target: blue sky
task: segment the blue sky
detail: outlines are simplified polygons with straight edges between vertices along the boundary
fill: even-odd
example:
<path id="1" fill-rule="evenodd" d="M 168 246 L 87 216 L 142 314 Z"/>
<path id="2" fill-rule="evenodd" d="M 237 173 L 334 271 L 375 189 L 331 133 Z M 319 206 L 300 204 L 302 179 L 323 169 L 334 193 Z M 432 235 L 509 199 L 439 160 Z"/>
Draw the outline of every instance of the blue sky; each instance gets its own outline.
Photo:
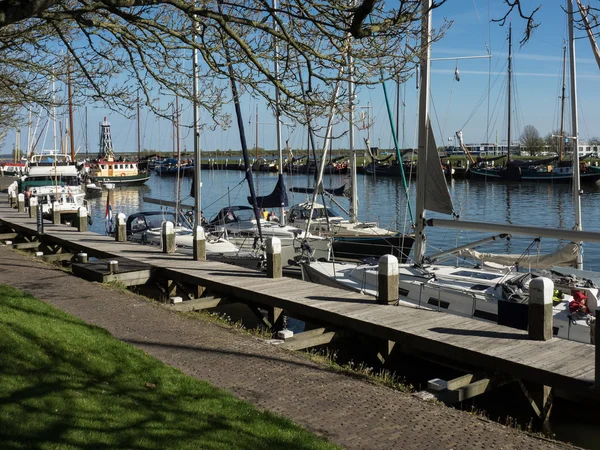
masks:
<path id="1" fill-rule="evenodd" d="M 496 23 L 488 23 L 488 18 L 500 18 L 506 13 L 506 4 L 501 0 L 448 0 L 445 5 L 434 11 L 433 27 L 440 26 L 444 19 L 454 21 L 445 37 L 432 47 L 431 116 L 438 145 L 446 145 L 457 130 L 462 130 L 465 142 L 506 141 L 506 78 L 508 25 L 502 27 Z M 540 24 L 527 44 L 519 46 L 526 22 L 513 13 L 513 82 L 516 94 L 513 99 L 513 138 L 517 139 L 526 124 L 535 126 L 542 136 L 558 128 L 560 116 L 560 92 L 562 68 L 562 48 L 567 37 L 567 21 L 563 0 L 544 0 L 542 8 L 536 13 L 536 21 Z M 600 136 L 599 113 L 600 106 L 597 86 L 600 81 L 600 70 L 596 64 L 587 39 L 583 32 L 577 30 L 577 70 L 580 139 Z M 98 147 L 98 124 L 106 115 L 112 126 L 113 145 L 116 151 L 135 151 L 137 147 L 136 121 L 127 119 L 100 107 L 88 106 L 89 153 L 95 155 Z M 357 93 L 361 111 L 369 111 L 373 124 L 370 130 L 371 145 L 389 149 L 393 146 L 382 88 L 363 89 Z M 142 147 L 168 151 L 173 149 L 171 123 L 142 112 Z M 414 77 L 401 87 L 405 110 L 402 121 L 405 132 L 399 141 L 402 147 L 416 147 L 417 93 Z M 232 127 L 228 130 L 204 130 L 201 135 L 202 151 L 241 149 L 237 129 Z M 261 148 L 276 149 L 274 117 L 259 103 L 258 143 Z M 251 100 L 244 103 L 243 111 L 249 147 L 253 148 L 256 142 L 255 119 L 257 103 Z M 306 131 L 299 127 L 283 126 L 283 136 L 297 152 L 306 147 Z M 75 112 L 76 146 L 85 154 L 84 123 L 84 109 Z M 193 144 L 190 129 L 180 129 L 181 149 L 193 150 Z M 10 132 L 0 149 L 1 154 L 10 153 L 14 143 L 14 132 Z M 491 49 L 492 59 L 470 59 L 439 61 L 434 59 L 487 55 L 487 48 Z M 532 11 L 542 0 L 523 0 L 524 11 Z M 344 136 L 334 142 L 333 148 L 348 148 L 348 139 Z M 362 148 L 366 132 L 357 130 L 356 148 Z M 396 86 L 389 83 L 387 87 L 392 102 L 396 97 Z M 52 132 L 39 147 L 52 148 Z M 570 129 L 569 99 L 567 99 L 566 129 Z M 191 115 L 191 107 L 183 104 L 184 114 Z M 335 132 L 340 135 L 346 126 L 340 123 Z M 22 148 L 26 145 L 26 128 L 22 132 Z M 456 81 L 454 75 L 457 64 L 461 81 Z"/>

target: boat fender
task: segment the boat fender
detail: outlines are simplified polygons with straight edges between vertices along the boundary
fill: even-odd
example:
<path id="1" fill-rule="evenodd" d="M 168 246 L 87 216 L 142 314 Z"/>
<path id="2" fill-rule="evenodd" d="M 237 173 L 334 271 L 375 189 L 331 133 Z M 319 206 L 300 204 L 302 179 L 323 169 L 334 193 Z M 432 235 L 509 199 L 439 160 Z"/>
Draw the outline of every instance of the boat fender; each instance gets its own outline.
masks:
<path id="1" fill-rule="evenodd" d="M 87 218 L 88 224 L 89 226 L 93 225 L 93 217 L 90 215 L 88 215 Z"/>
<path id="2" fill-rule="evenodd" d="M 126 176 L 126 173 L 121 173 L 120 176 Z"/>

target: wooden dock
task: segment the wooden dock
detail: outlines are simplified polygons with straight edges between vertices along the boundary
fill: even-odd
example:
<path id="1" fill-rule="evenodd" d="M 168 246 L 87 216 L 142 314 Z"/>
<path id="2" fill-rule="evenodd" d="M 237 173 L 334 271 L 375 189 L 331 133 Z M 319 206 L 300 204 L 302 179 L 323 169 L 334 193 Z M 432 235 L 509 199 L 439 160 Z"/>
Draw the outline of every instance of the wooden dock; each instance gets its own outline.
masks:
<path id="1" fill-rule="evenodd" d="M 290 278 L 271 279 L 262 273 L 222 263 L 193 261 L 190 256 L 178 254 L 163 254 L 158 247 L 116 242 L 113 238 L 90 232 L 80 232 L 65 225 L 45 224 L 44 235 L 38 235 L 36 226 L 27 214 L 18 212 L 9 206 L 5 195 L 0 202 L 0 233 L 16 234 L 41 243 L 40 248 L 69 249 L 74 252 L 85 252 L 91 257 L 129 261 L 129 266 L 142 265 L 145 271 L 149 266 L 154 275 L 173 282 L 199 286 L 208 289 L 211 295 L 233 298 L 281 311 L 290 316 L 325 325 L 328 333 L 336 329 L 345 329 L 392 343 L 401 350 L 436 357 L 492 374 L 500 373 L 506 377 L 571 392 L 577 397 L 586 397 L 595 403 L 600 399 L 599 390 L 595 388 L 595 346 L 555 338 L 548 341 L 536 341 L 529 339 L 527 332 L 491 323 L 435 311 L 397 306 L 377 305 L 371 297 Z M 211 296 L 211 305 L 219 303 Z"/>

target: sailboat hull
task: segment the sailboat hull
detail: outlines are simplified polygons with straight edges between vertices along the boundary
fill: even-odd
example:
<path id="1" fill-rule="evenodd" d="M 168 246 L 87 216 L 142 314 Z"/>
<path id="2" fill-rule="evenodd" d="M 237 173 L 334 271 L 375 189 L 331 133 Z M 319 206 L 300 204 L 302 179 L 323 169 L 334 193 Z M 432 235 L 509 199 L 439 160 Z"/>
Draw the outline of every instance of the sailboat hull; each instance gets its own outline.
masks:
<path id="1" fill-rule="evenodd" d="M 414 237 L 405 235 L 397 235 L 395 236 L 384 236 L 380 237 L 362 236 L 356 236 L 334 237 L 332 245 L 333 251 L 336 258 L 351 259 L 359 259 L 369 257 L 379 257 L 388 254 L 392 254 L 398 258 L 399 262 L 405 263 L 414 243 Z"/>

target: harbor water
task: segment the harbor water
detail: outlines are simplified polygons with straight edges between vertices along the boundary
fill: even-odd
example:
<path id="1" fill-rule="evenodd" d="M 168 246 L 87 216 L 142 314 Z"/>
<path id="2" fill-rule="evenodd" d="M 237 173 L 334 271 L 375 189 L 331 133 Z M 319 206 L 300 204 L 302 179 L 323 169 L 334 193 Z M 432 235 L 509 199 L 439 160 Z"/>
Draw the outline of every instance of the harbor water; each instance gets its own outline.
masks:
<path id="1" fill-rule="evenodd" d="M 458 180 L 450 180 L 449 188 L 459 220 L 553 228 L 570 229 L 575 226 L 575 210 L 572 190 L 569 184 L 510 183 Z M 415 183 L 409 184 L 407 197 L 401 180 L 393 178 L 375 178 L 365 175 L 358 175 L 359 218 L 363 221 L 376 221 L 382 227 L 403 231 L 410 231 L 411 213 L 415 206 Z M 159 210 L 161 205 L 144 203 L 144 196 L 172 201 L 179 197 L 184 204 L 194 204 L 194 199 L 190 197 L 191 177 L 161 177 L 154 175 L 144 186 L 116 188 L 114 197 L 113 216 L 120 212 L 127 215 L 141 211 Z M 201 208 L 208 220 L 222 208 L 231 205 L 248 205 L 248 188 L 242 170 L 202 170 L 202 191 Z M 539 244 L 533 242 L 533 237 L 514 236 L 509 240 L 500 240 L 483 246 L 480 251 L 489 252 L 523 254 L 551 253 L 566 243 L 551 239 L 542 239 Z M 481 239 L 493 233 L 486 233 L 428 227 L 426 231 L 427 239 L 427 254 L 431 254 Z M 600 185 L 582 185 L 581 204 L 583 230 L 600 232 Z M 105 230 L 106 194 L 104 190 L 103 197 L 88 200 L 92 210 L 93 219 L 92 230 L 102 234 Z M 600 271 L 600 244 L 584 243 L 584 269 Z M 273 191 L 278 175 L 269 173 L 254 173 L 253 178 L 258 195 L 266 195 Z M 312 186 L 312 180 L 305 175 L 284 176 L 287 188 Z M 325 176 L 325 187 L 338 188 L 348 180 L 344 175 Z M 308 200 L 308 195 L 288 192 L 290 206 Z M 336 201 L 344 208 L 349 209 L 349 199 L 336 196 Z M 450 218 L 436 213 L 428 213 L 428 218 L 437 217 Z M 330 204 L 337 212 L 342 212 L 340 207 Z"/>

